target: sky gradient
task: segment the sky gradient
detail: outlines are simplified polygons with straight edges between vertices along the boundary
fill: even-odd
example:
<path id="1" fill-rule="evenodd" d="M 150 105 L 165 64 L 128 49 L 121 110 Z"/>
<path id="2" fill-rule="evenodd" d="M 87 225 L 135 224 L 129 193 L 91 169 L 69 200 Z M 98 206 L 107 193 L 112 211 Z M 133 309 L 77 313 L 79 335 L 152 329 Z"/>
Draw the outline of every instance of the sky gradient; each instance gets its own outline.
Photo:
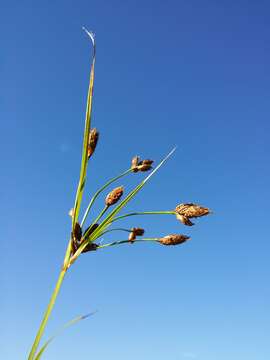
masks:
<path id="1" fill-rule="evenodd" d="M 26 359 L 59 271 L 70 231 L 69 210 L 73 205 L 79 173 L 80 156 L 91 53 L 91 45 L 81 26 L 95 31 L 97 44 L 96 73 L 92 124 L 100 130 L 100 142 L 90 165 L 85 193 L 88 198 L 108 179 L 127 169 L 133 155 L 159 160 L 177 144 L 177 151 L 129 205 L 129 211 L 156 210 L 171 210 L 181 202 L 196 202 L 211 208 L 215 214 L 198 220 L 193 228 L 183 227 L 173 216 L 129 218 L 120 225 L 145 227 L 148 237 L 182 232 L 193 237 L 187 244 L 173 248 L 150 244 L 117 247 L 83 255 L 68 274 L 48 325 L 47 336 L 64 323 L 78 315 L 98 310 L 96 314 L 68 330 L 53 342 L 44 356 L 44 360 L 74 359 L 115 360 L 190 360 L 266 360 L 270 359 L 269 220 L 269 181 L 270 45 L 270 6 L 268 1 L 118 1 L 10 1 L 2 1 L 0 29 L 1 33 L 1 177 L 2 200 L 1 293 L 0 305 L 1 321 L 0 358 L 7 360 Z M 142 179 L 142 174 L 135 174 L 119 182 L 127 191 Z M 102 196 L 94 210 L 96 215 L 103 202 Z"/>

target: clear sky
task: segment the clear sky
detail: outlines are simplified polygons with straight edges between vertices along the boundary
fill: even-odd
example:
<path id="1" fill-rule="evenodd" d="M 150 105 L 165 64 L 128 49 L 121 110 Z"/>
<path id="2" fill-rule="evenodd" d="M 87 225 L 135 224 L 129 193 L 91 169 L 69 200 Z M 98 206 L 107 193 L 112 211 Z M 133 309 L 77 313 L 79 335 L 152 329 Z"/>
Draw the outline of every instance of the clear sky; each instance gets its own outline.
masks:
<path id="1" fill-rule="evenodd" d="M 270 6 L 268 1 L 209 1 L 190 0 L 86 1 L 1 1 L 1 71 L 1 215 L 1 319 L 0 358 L 7 360 L 25 359 L 58 274 L 70 231 L 68 212 L 73 204 L 78 178 L 86 96 L 92 44 L 81 29 L 83 25 L 96 33 L 97 47 L 96 78 L 94 96 L 93 123 L 101 132 L 99 146 L 90 164 L 86 194 L 88 198 L 109 178 L 128 168 L 132 156 L 137 154 L 157 161 L 177 144 L 177 152 L 129 206 L 129 210 L 169 210 L 182 202 L 196 202 L 213 208 L 214 215 L 198 220 L 193 228 L 184 227 L 172 216 L 131 218 L 122 225 L 145 227 L 148 237 L 185 232 L 193 240 L 176 248 L 166 248 L 156 244 L 135 244 L 83 255 L 67 276 L 48 327 L 47 336 L 65 322 L 78 315 L 98 310 L 94 316 L 69 329 L 52 344 L 44 356 L 44 360 L 74 359 L 115 360 L 190 360 L 266 360 L 270 358 L 269 223 L 269 180 L 270 46 Z M 142 178 L 142 174 L 135 174 L 118 183 L 129 189 Z M 98 203 L 95 209 L 95 215 L 102 204 Z"/>

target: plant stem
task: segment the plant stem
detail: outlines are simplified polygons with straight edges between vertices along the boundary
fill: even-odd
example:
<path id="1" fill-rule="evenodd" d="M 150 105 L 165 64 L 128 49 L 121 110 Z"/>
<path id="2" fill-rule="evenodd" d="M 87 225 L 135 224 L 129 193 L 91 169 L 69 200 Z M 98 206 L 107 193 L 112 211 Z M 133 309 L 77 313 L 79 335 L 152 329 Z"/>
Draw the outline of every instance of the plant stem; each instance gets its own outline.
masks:
<path id="1" fill-rule="evenodd" d="M 29 355 L 28 360 L 33 360 L 40 342 L 41 338 L 43 334 L 50 315 L 53 308 L 60 289 L 66 273 L 67 269 L 63 267 L 58 278 L 56 285 L 51 297 L 50 301 L 48 305 L 42 321 L 31 349 L 31 351 Z"/>
<path id="2" fill-rule="evenodd" d="M 115 229 L 111 229 L 107 230 L 102 233 L 101 233 L 99 237 L 100 237 L 107 233 L 115 231 L 122 231 L 130 233 L 131 231 L 131 229 L 121 228 L 113 228 Z"/>
<path id="3" fill-rule="evenodd" d="M 174 215 L 175 213 L 175 211 L 147 211 L 143 212 L 136 212 L 130 213 L 120 216 L 114 218 L 111 222 L 125 218 L 130 216 L 143 215 L 165 215 L 163 214 Z"/>
<path id="4" fill-rule="evenodd" d="M 111 243 L 98 246 L 98 249 L 108 247 L 122 244 L 127 243 L 131 243 L 131 241 L 127 240 L 122 240 L 120 241 L 115 241 Z M 139 239 L 134 241 L 135 244 L 135 242 L 152 241 L 159 241 L 159 238 L 146 238 L 142 239 Z"/>
<path id="5" fill-rule="evenodd" d="M 55 287 L 46 310 L 42 321 L 39 328 L 35 339 L 33 344 L 29 355 L 28 360 L 33 360 L 39 345 L 41 338 L 43 334 L 48 321 L 50 315 L 53 308 L 60 289 L 66 273 L 68 269 L 69 260 L 71 252 L 71 247 L 72 239 L 70 239 L 70 240 L 67 247 L 64 259 L 64 262 Z"/>
<path id="6" fill-rule="evenodd" d="M 100 219 L 105 213 L 108 209 L 109 207 L 110 206 L 106 205 L 94 221 L 93 224 L 97 224 Z M 88 234 L 91 229 L 90 227 L 89 231 L 87 231 L 84 235 L 85 239 L 86 238 Z"/>

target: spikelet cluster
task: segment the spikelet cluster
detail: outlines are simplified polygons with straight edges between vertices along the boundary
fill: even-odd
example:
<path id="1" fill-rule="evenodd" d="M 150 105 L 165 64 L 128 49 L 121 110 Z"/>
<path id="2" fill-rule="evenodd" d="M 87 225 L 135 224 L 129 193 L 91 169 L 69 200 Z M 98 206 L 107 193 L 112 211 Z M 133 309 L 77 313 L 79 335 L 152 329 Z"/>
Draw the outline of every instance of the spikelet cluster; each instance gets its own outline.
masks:
<path id="1" fill-rule="evenodd" d="M 182 234 L 171 234 L 159 239 L 158 241 L 163 245 L 169 246 L 174 245 L 178 245 L 183 243 L 187 241 L 187 240 L 191 238 L 187 236 Z"/>

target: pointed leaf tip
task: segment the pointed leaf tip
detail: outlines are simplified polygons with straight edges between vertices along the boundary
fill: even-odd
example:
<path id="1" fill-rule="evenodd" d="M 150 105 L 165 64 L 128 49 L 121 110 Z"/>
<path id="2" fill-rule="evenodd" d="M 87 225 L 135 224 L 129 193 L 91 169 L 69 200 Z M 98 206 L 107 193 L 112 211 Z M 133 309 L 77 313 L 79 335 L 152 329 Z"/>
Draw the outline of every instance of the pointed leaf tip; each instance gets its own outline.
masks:
<path id="1" fill-rule="evenodd" d="M 84 27 L 82 27 L 82 28 L 90 38 L 92 42 L 94 47 L 95 47 L 95 34 L 93 32 L 89 31 Z"/>

